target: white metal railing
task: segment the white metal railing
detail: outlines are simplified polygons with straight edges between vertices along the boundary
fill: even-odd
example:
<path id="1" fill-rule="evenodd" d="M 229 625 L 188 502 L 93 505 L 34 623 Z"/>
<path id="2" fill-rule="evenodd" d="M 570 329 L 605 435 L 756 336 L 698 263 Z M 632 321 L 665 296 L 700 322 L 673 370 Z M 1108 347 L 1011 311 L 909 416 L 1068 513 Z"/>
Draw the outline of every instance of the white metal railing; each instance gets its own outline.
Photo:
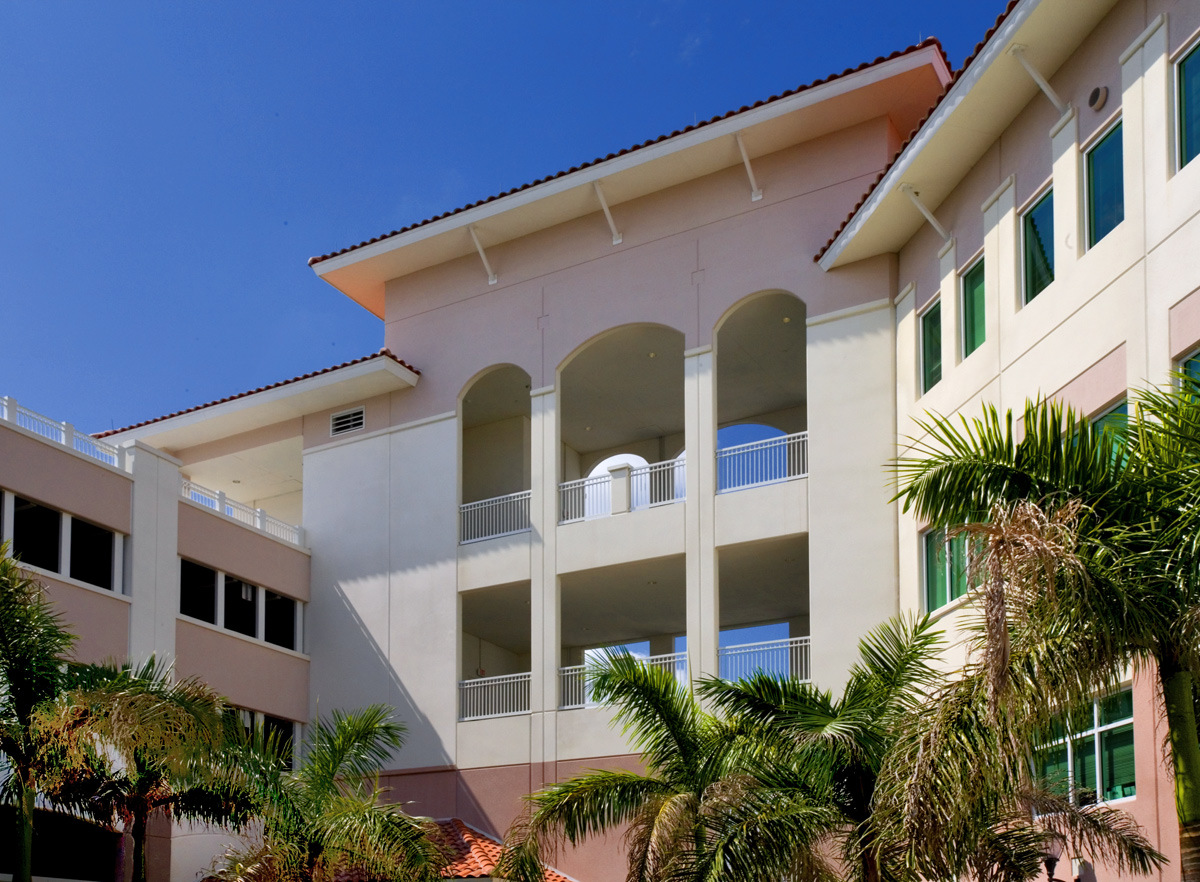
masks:
<path id="1" fill-rule="evenodd" d="M 562 483 L 559 487 L 559 497 L 560 503 L 559 522 L 564 523 L 611 515 L 611 476 L 606 474 Z"/>
<path id="2" fill-rule="evenodd" d="M 254 529 L 298 546 L 303 546 L 304 540 L 303 528 L 298 525 L 293 525 L 269 515 L 263 510 L 229 498 L 221 491 L 215 491 L 183 478 L 181 488 L 183 498 L 232 518 Z"/>
<path id="3" fill-rule="evenodd" d="M 530 672 L 480 678 L 459 681 L 459 720 L 470 720 L 530 713 Z"/>
<path id="4" fill-rule="evenodd" d="M 635 510 L 682 501 L 685 496 L 685 463 L 681 460 L 670 460 L 665 462 L 631 468 L 630 473 L 630 509 Z"/>
<path id="5" fill-rule="evenodd" d="M 804 636 L 781 640 L 760 642 L 720 648 L 718 652 L 719 676 L 723 679 L 733 681 L 745 679 L 759 672 L 789 677 L 804 681 L 811 679 L 810 666 L 810 655 L 811 637 Z"/>
<path id="6" fill-rule="evenodd" d="M 487 539 L 530 531 L 530 503 L 531 491 L 526 490 L 507 495 L 460 505 L 460 545 Z"/>
<path id="7" fill-rule="evenodd" d="M 573 709 L 594 706 L 587 672 L 588 664 L 561 667 L 559 671 L 560 684 L 559 705 L 560 709 Z M 688 681 L 687 654 L 686 651 L 646 657 L 641 659 L 647 665 L 672 672 L 678 682 L 684 683 Z"/>
<path id="8" fill-rule="evenodd" d="M 72 424 L 54 420 L 20 405 L 12 397 L 0 397 L 0 419 L 33 433 L 53 443 L 62 445 L 99 461 L 123 469 L 123 449 L 75 430 Z"/>
<path id="9" fill-rule="evenodd" d="M 793 434 L 717 450 L 717 492 L 723 492 L 774 483 L 807 476 L 808 472 L 808 432 L 801 432 Z"/>

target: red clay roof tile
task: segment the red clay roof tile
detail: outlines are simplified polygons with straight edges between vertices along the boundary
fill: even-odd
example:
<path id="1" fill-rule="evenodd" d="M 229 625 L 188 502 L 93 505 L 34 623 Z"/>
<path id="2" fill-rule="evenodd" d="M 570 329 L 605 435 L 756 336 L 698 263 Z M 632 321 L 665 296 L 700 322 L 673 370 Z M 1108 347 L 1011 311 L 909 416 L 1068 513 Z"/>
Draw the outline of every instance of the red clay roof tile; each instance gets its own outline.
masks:
<path id="1" fill-rule="evenodd" d="M 658 137 L 572 167 L 497 194 L 392 231 L 348 247 L 308 259 L 309 266 L 401 234 L 544 183 L 596 165 L 704 127 L 747 111 L 775 102 L 884 62 L 900 57 L 930 46 L 936 47 L 945 59 L 945 52 L 937 38 L 929 37 L 919 43 L 854 67 L 753 103 Z"/>

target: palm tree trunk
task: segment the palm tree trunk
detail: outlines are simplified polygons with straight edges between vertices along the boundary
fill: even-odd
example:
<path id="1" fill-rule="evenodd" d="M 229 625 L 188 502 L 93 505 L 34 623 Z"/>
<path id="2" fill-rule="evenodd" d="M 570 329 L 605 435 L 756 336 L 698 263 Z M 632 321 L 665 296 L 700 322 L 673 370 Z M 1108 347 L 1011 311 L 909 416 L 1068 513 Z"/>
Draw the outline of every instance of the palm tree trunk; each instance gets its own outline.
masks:
<path id="1" fill-rule="evenodd" d="M 1180 882 L 1200 882 L 1200 739 L 1198 735 L 1195 704 L 1193 696 L 1194 684 L 1191 672 L 1179 669 L 1176 665 L 1160 664 L 1159 670 L 1166 711 L 1172 754 L 1181 855 Z"/>
<path id="2" fill-rule="evenodd" d="M 13 882 L 32 882 L 32 847 L 36 790 L 29 781 L 22 779 L 18 786 L 18 794 L 19 802 L 17 816 L 18 831 L 17 850 L 13 872 Z"/>
<path id="3" fill-rule="evenodd" d="M 136 807 L 133 813 L 133 821 L 131 833 L 133 841 L 134 863 L 132 882 L 146 882 L 146 870 L 145 843 L 148 823 L 147 810 L 142 807 Z"/>

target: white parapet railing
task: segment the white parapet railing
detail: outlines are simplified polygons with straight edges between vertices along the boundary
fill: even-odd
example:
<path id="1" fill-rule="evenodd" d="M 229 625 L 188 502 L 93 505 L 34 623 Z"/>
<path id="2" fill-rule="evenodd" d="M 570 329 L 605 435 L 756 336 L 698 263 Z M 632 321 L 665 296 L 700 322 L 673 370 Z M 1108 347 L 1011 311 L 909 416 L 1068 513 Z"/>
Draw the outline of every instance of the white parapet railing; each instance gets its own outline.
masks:
<path id="1" fill-rule="evenodd" d="M 559 498 L 560 502 L 559 523 L 565 523 L 610 515 L 612 507 L 611 494 L 611 476 L 606 474 L 562 483 L 559 487 Z"/>
<path id="2" fill-rule="evenodd" d="M 507 495 L 460 505 L 460 544 L 463 544 L 530 531 L 530 503 L 531 491 L 527 490 Z"/>
<path id="3" fill-rule="evenodd" d="M 717 450 L 717 479 L 718 493 L 781 482 L 808 475 L 808 432 L 801 432 L 793 434 Z"/>
<path id="4" fill-rule="evenodd" d="M 83 433 L 78 433 L 71 423 L 56 421 L 20 405 L 12 397 L 0 397 L 0 420 L 8 422 L 39 436 L 49 442 L 61 445 L 99 461 L 118 468 L 124 468 L 124 450 Z"/>
<path id="5" fill-rule="evenodd" d="M 288 523 L 269 515 L 263 510 L 229 498 L 221 491 L 215 491 L 183 478 L 181 485 L 181 495 L 185 498 L 204 507 L 225 515 L 263 533 L 301 547 L 304 543 L 304 532 L 301 526 Z"/>
<path id="6" fill-rule="evenodd" d="M 530 672 L 514 674 L 459 681 L 459 720 L 463 721 L 530 713 Z"/>
<path id="7" fill-rule="evenodd" d="M 682 501 L 685 497 L 686 476 L 685 463 L 681 460 L 672 460 L 644 466 L 635 467 L 630 470 L 630 506 L 632 510 L 644 509 L 654 506 Z"/>
<path id="8" fill-rule="evenodd" d="M 720 648 L 718 652 L 719 662 L 719 675 L 723 680 L 734 681 L 746 679 L 757 673 L 772 674 L 806 681 L 811 679 L 810 658 L 811 638 L 806 636 L 781 640 L 760 642 Z"/>
<path id="9" fill-rule="evenodd" d="M 596 706 L 592 698 L 587 664 L 563 667 L 559 668 L 559 709 L 572 709 Z M 641 658 L 644 664 L 673 673 L 677 681 L 684 683 L 688 681 L 687 655 L 685 651 Z"/>

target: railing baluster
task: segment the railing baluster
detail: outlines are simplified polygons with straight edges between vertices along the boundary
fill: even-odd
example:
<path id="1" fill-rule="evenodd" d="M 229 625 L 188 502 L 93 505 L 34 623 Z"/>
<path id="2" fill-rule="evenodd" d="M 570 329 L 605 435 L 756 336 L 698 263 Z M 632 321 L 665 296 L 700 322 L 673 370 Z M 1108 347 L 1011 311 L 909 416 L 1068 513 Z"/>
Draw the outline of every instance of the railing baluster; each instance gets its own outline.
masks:
<path id="1" fill-rule="evenodd" d="M 717 450 L 717 469 L 718 493 L 808 476 L 807 431 Z"/>

